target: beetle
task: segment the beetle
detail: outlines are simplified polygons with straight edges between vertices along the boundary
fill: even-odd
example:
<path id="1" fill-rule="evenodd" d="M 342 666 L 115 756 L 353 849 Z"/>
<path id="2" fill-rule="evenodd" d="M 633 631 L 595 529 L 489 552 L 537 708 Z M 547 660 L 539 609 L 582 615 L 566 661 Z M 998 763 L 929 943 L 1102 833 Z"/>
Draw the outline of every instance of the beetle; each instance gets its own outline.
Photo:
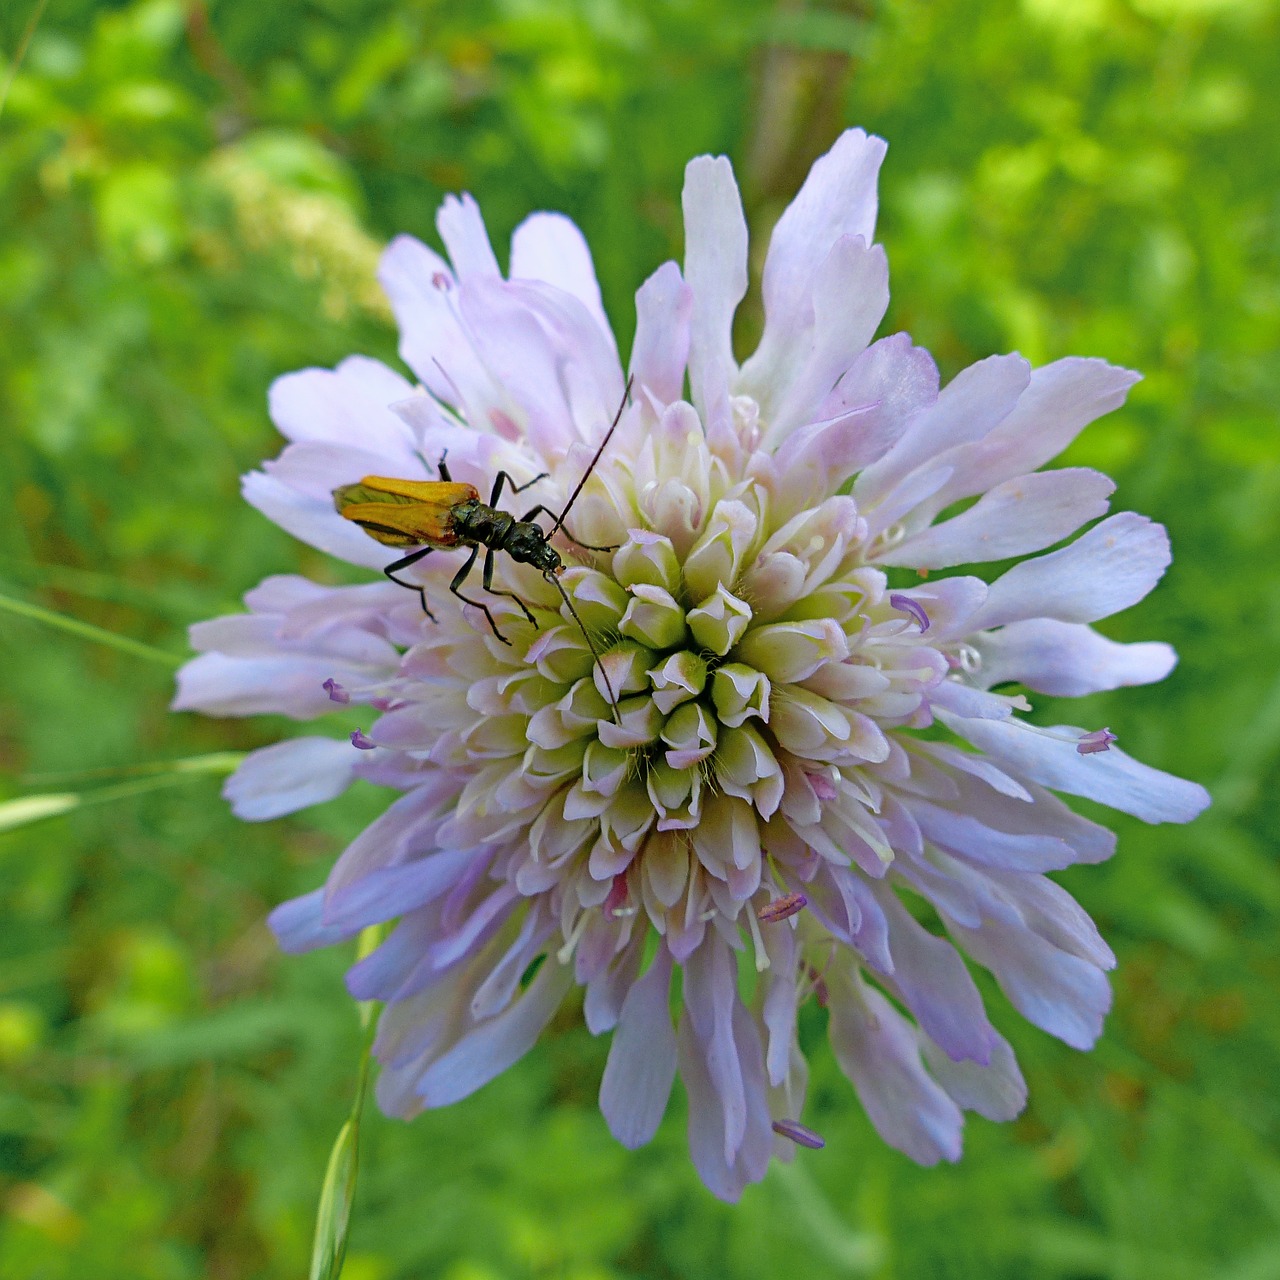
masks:
<path id="1" fill-rule="evenodd" d="M 522 485 L 515 485 L 506 471 L 498 472 L 487 504 L 474 486 L 453 480 L 442 455 L 438 481 L 417 481 L 371 475 L 332 490 L 336 511 L 383 545 L 400 548 L 417 548 L 382 569 L 390 580 L 418 594 L 424 612 L 434 621 L 423 587 L 395 576 L 436 550 L 470 547 L 470 553 L 449 584 L 452 594 L 482 610 L 494 635 L 504 644 L 510 644 L 486 603 L 462 593 L 462 586 L 484 547 L 482 584 L 488 594 L 513 600 L 531 624 L 536 619 L 519 595 L 492 587 L 496 553 L 505 552 L 514 560 L 533 566 L 556 588 L 583 635 L 602 674 L 616 719 L 618 706 L 597 650 L 558 577 L 566 566 L 549 541 L 559 530 L 576 545 L 590 551 L 613 551 L 618 547 L 581 543 L 564 526 L 564 520 L 594 470 L 619 423 L 633 384 L 628 380 L 621 405 L 581 479 L 548 532 L 534 522 L 539 515 L 552 513 L 542 503 L 535 506 L 518 519 L 496 507 L 507 485 L 517 495 L 548 476 L 544 471 Z"/>

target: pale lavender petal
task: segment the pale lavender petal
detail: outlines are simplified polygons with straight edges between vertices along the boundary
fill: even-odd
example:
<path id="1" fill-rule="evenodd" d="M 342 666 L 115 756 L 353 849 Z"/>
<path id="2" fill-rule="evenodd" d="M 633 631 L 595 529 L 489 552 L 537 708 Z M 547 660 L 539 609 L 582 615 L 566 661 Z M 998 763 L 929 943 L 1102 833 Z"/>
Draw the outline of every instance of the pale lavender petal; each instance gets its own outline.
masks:
<path id="1" fill-rule="evenodd" d="M 885 141 L 856 129 L 844 132 L 831 149 L 814 164 L 799 193 L 779 218 L 771 235 L 761 282 L 767 323 L 761 345 L 767 356 L 768 345 L 787 342 L 791 327 L 803 320 L 820 270 L 832 246 L 843 237 L 859 236 L 868 245 L 873 239 L 877 208 L 877 176 L 887 148 Z"/>
<path id="2" fill-rule="evenodd" d="M 331 658 L 282 655 L 272 658 L 241 659 L 214 652 L 202 654 L 184 665 L 176 675 L 177 691 L 170 708 L 176 711 L 195 711 L 218 716 L 239 716 L 280 713 L 298 721 L 328 713 L 333 709 L 321 681 L 334 674 L 335 664 Z"/>
<path id="3" fill-rule="evenodd" d="M 693 292 L 685 282 L 676 263 L 667 262 L 649 277 L 636 293 L 636 330 L 631 359 L 630 370 L 638 393 L 647 389 L 662 406 L 679 400 L 683 394 L 686 364 L 690 345 L 690 323 L 693 307 Z"/>
<path id="4" fill-rule="evenodd" d="M 747 289 L 747 227 L 739 194 L 730 163 L 725 157 L 703 157 L 691 161 L 687 167 L 682 201 L 685 227 L 685 278 L 693 294 L 689 364 L 689 377 L 693 400 L 707 426 L 715 425 L 727 413 L 730 384 L 738 371 L 732 348 L 732 318 Z"/>
<path id="5" fill-rule="evenodd" d="M 842 479 L 878 460 L 896 443 L 916 415 L 936 401 L 939 388 L 939 374 L 932 356 L 924 349 L 913 345 L 908 334 L 901 333 L 879 340 L 861 353 L 837 384 L 819 416 L 832 417 L 856 408 L 868 408 L 869 416 L 861 420 L 862 434 L 845 459 L 845 469 Z"/>
<path id="6" fill-rule="evenodd" d="M 420 468 L 409 428 L 386 407 L 413 394 L 413 386 L 379 362 L 363 357 L 350 357 L 333 370 L 311 368 L 277 378 L 269 390 L 269 408 L 272 419 L 282 434 L 292 442 L 315 441 L 350 446 L 386 459 L 384 466 L 389 474 L 400 475 L 405 467 Z"/>
<path id="7" fill-rule="evenodd" d="M 740 1001 L 735 1004 L 731 1026 L 732 1046 L 742 1075 L 745 1104 L 742 1133 L 733 1159 L 726 1159 L 728 1143 L 723 1105 L 711 1073 L 717 1068 L 707 1046 L 694 1030 L 687 1004 L 681 1017 L 677 1034 L 679 1072 L 689 1097 L 688 1130 L 691 1157 L 700 1177 L 711 1192 L 723 1201 L 736 1202 L 747 1184 L 764 1178 L 772 1149 L 772 1133 L 764 1075 L 763 1054 L 758 1031 Z"/>
<path id="8" fill-rule="evenodd" d="M 1137 603 L 1156 585 L 1171 560 L 1166 529 L 1135 513 L 1124 512 L 1105 519 L 1063 549 L 1017 564 L 991 584 L 985 606 L 972 621 L 974 629 L 984 629 L 1027 618 L 1046 617 L 1066 622 L 1086 623 L 1110 616 Z"/>
<path id="9" fill-rule="evenodd" d="M 379 544 L 356 525 L 336 514 L 331 496 L 321 497 L 298 488 L 300 483 L 311 485 L 312 477 L 301 470 L 312 460 L 293 452 L 281 474 L 250 472 L 242 478 L 242 493 L 246 501 L 287 532 L 320 550 L 356 565 L 380 570 L 401 552 Z M 333 456 L 325 446 L 290 445 L 281 459 L 293 451 L 326 449 L 320 473 L 333 480 L 330 487 L 353 482 L 372 472 L 357 465 L 339 470 L 333 468 Z M 267 464 L 268 470 L 280 471 L 281 463 Z"/>
<path id="10" fill-rule="evenodd" d="M 223 785 L 223 793 L 237 816 L 246 821 L 265 821 L 332 799 L 346 790 L 353 780 L 356 761 L 346 740 L 321 737 L 303 737 L 283 741 L 250 753 Z"/>
<path id="11" fill-rule="evenodd" d="M 812 283 L 812 325 L 793 329 L 789 342 L 779 342 L 778 358 L 787 367 L 783 376 L 773 375 L 760 387 L 753 382 L 751 365 L 743 366 L 741 388 L 754 394 L 770 423 L 765 446 L 775 446 L 795 428 L 813 420 L 834 386 L 869 343 L 888 306 L 888 264 L 881 246 L 869 246 L 861 237 L 846 236 L 834 242 Z"/>
<path id="12" fill-rule="evenodd" d="M 1046 732 L 1013 720 L 1003 722 L 963 719 L 941 712 L 940 717 L 959 735 L 1005 764 L 1014 774 L 1055 790 L 1085 797 L 1150 822 L 1190 822 L 1210 804 L 1210 797 L 1202 786 L 1140 763 L 1115 746 L 1103 754 L 1083 756 L 1076 751 L 1076 742 L 1084 731 L 1067 725 Z"/>
<path id="13" fill-rule="evenodd" d="M 457 281 L 445 261 L 415 238 L 403 235 L 395 238 L 383 254 L 377 277 L 390 301 L 400 329 L 400 356 L 432 394 L 449 403 L 467 402 L 471 424 L 487 430 L 488 424 L 482 413 L 478 420 L 469 411 L 493 400 L 492 394 L 476 394 L 480 388 L 488 388 L 488 379 L 460 326 L 456 306 Z"/>
<path id="14" fill-rule="evenodd" d="M 1104 360 L 1069 357 L 1033 371 L 1027 388 L 1007 417 L 984 440 L 957 452 L 953 477 L 937 499 L 942 505 L 982 492 L 1006 479 L 1031 472 L 1060 454 L 1088 423 L 1122 405 L 1129 388 L 1141 377 L 1132 371 L 1109 365 Z"/>
<path id="15" fill-rule="evenodd" d="M 957 1161 L 962 1148 L 963 1113 L 923 1066 L 914 1030 L 883 996 L 857 979 L 845 979 L 831 991 L 829 1036 L 838 1064 L 854 1087 L 872 1123 L 883 1140 L 921 1165 L 933 1165 L 942 1160 Z"/>
<path id="16" fill-rule="evenodd" d="M 929 933 L 908 913 L 892 890 L 886 886 L 872 886 L 889 926 L 889 949 L 893 960 L 892 985 L 921 1027 L 953 1060 L 972 1060 L 985 1065 L 989 1061 L 995 1034 L 986 1014 L 982 998 L 959 953 L 949 941 Z"/>
<path id="17" fill-rule="evenodd" d="M 1083 524 L 1106 513 L 1115 484 L 1101 473 L 1084 468 L 1070 468 L 1018 477 L 990 490 L 972 507 L 952 519 L 930 527 L 875 557 L 877 564 L 930 569 L 1009 558 L 1036 552 L 1068 536 Z"/>
<path id="18" fill-rule="evenodd" d="M 464 282 L 473 277 L 498 277 L 500 273 L 478 205 L 468 193 L 459 197 L 447 195 L 437 214 L 436 225 L 460 281 Z"/>
<path id="19" fill-rule="evenodd" d="M 1089 1049 L 1101 1033 L 1103 1021 L 1111 1006 L 1111 991 L 1105 975 L 1094 965 L 1060 949 L 1020 922 L 1011 920 L 989 920 L 976 930 L 951 922 L 950 928 L 970 956 L 992 972 L 1006 997 L 1027 1020 L 1076 1049 Z"/>
<path id="20" fill-rule="evenodd" d="M 926 1037 L 921 1042 L 921 1052 L 930 1072 L 955 1102 L 964 1109 L 974 1111 L 992 1121 L 1005 1122 L 1012 1120 L 1023 1111 L 1027 1097 L 1027 1087 L 1011 1048 L 1006 1040 L 992 1031 L 993 1044 L 990 1062 L 986 1065 L 972 1061 L 955 1061 Z"/>
<path id="21" fill-rule="evenodd" d="M 612 331 L 605 314 L 590 249 L 581 231 L 570 219 L 559 213 L 540 212 L 532 214 L 517 226 L 512 237 L 509 278 L 537 280 L 552 285 L 576 298 L 584 306 L 612 342 Z"/>
<path id="22" fill-rule="evenodd" d="M 600 1106 L 611 1133 L 626 1147 L 633 1149 L 650 1142 L 665 1112 L 676 1070 L 677 1059 L 676 1036 L 668 1003 L 672 968 L 669 952 L 661 946 L 645 975 L 633 984 L 623 1004 L 619 1022 L 614 1032 L 600 1090 Z"/>
<path id="23" fill-rule="evenodd" d="M 548 957 L 524 993 L 499 1014 L 472 1027 L 425 1069 L 417 1082 L 416 1091 L 428 1108 L 446 1106 L 470 1095 L 506 1070 L 527 1053 L 555 1013 L 572 984 L 572 968 Z"/>
<path id="24" fill-rule="evenodd" d="M 1015 622 L 972 638 L 982 661 L 975 678 L 987 687 L 1014 680 L 1035 691 L 1058 696 L 1075 697 L 1125 686 L 1151 683 L 1164 679 L 1176 665 L 1177 655 L 1170 645 L 1159 642 L 1120 643 L 1104 638 L 1087 625 L 1037 618 Z"/>
<path id="25" fill-rule="evenodd" d="M 321 888 L 303 896 L 283 902 L 271 912 L 267 920 L 282 950 L 288 953 L 300 953 L 335 944 L 351 937 L 359 929 L 334 927 L 323 923 L 322 914 L 324 890 Z"/>
<path id="26" fill-rule="evenodd" d="M 1021 356 L 992 356 L 962 371 L 941 391 L 935 403 L 918 414 L 895 445 L 883 457 L 860 473 L 852 493 L 863 507 L 881 504 L 895 486 L 916 470 L 954 446 L 983 438 L 1010 413 L 1030 381 L 1030 366 Z"/>

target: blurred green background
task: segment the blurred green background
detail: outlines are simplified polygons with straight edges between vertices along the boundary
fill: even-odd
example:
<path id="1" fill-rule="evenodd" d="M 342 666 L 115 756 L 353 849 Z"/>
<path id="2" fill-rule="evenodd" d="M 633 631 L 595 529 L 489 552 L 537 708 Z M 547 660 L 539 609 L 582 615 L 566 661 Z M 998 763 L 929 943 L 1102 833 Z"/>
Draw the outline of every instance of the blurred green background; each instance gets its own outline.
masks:
<path id="1" fill-rule="evenodd" d="M 348 1280 L 832 1276 L 1267 1280 L 1280 1275 L 1280 875 L 1275 860 L 1280 744 L 1280 181 L 1280 15 L 1274 0 L 880 0 L 870 3 L 741 0 L 194 0 L 51 0 L 0 118 L 0 591 L 181 655 L 186 623 L 230 609 L 263 574 L 299 570 L 335 582 L 344 571 L 280 533 L 238 499 L 237 476 L 279 448 L 264 407 L 271 377 L 359 350 L 394 360 L 395 337 L 372 278 L 379 246 L 399 230 L 426 236 L 445 191 L 473 191 L 498 245 L 531 209 L 564 209 L 587 231 L 614 324 L 629 342 L 632 292 L 662 258 L 679 254 L 682 165 L 703 150 L 731 154 L 741 179 L 757 247 L 814 156 L 855 122 L 890 139 L 880 222 L 895 287 L 889 322 L 935 349 L 946 375 L 993 351 L 1101 355 L 1147 373 L 1126 408 L 1090 430 L 1068 456 L 1117 476 L 1117 504 L 1169 524 L 1177 558 L 1162 588 L 1106 630 L 1175 641 L 1183 662 L 1166 684 L 1061 709 L 1070 722 L 1111 725 L 1135 755 L 1208 783 L 1217 804 L 1189 830 L 1118 819 L 1122 849 L 1112 864 L 1064 876 L 1119 952 L 1115 1009 L 1098 1050 L 1080 1056 L 1022 1024 L 997 996 L 992 1010 L 1017 1047 L 1032 1089 L 1026 1115 L 1003 1128 L 973 1118 L 960 1165 L 921 1171 L 877 1141 L 831 1062 L 816 1019 L 802 1027 L 815 1062 L 811 1119 L 829 1140 L 727 1208 L 702 1191 L 685 1156 L 681 1101 L 650 1148 L 629 1155 L 610 1140 L 594 1102 L 607 1045 L 586 1035 L 572 1007 L 524 1064 L 468 1102 L 405 1124 L 368 1115 Z M 341 845 L 386 802 L 372 787 L 290 821 L 245 827 L 232 819 L 208 775 L 148 792 L 146 775 L 74 774 L 264 745 L 297 726 L 170 716 L 170 668 L 0 613 L 0 797 L 137 785 L 137 793 L 0 835 L 0 1276 L 148 1280 L 302 1276 L 324 1160 L 351 1099 L 360 1032 L 339 978 L 348 955 L 278 956 L 262 920 L 273 903 L 317 885 Z M 0 48 L 8 61 L 32 7 L 0 3 Z"/>

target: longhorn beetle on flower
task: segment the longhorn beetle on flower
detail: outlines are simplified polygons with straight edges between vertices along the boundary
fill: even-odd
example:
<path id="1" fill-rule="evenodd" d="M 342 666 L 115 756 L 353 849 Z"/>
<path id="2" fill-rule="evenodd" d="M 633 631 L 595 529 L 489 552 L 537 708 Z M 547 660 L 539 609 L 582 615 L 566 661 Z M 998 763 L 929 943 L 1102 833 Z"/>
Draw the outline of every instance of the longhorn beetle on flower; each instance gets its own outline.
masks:
<path id="1" fill-rule="evenodd" d="M 507 484 L 516 495 L 548 476 L 546 471 L 517 487 L 505 471 L 498 471 L 487 505 L 473 485 L 452 481 L 443 455 L 438 465 L 439 481 L 416 481 L 371 475 L 333 490 L 335 510 L 384 546 L 417 548 L 382 570 L 390 580 L 418 594 L 424 612 L 434 621 L 423 587 L 395 576 L 433 551 L 468 546 L 472 551 L 449 584 L 452 594 L 482 610 L 494 634 L 503 644 L 510 644 L 485 603 L 463 594 L 461 587 L 474 566 L 482 546 L 486 549 L 482 573 L 483 588 L 488 594 L 513 600 L 531 624 L 536 622 L 531 611 L 517 594 L 492 587 L 496 552 L 503 551 L 519 562 L 532 565 L 556 588 L 585 639 L 603 679 L 615 719 L 618 714 L 617 701 L 595 645 L 558 578 L 565 566 L 549 540 L 560 530 L 576 545 L 590 551 L 613 551 L 618 547 L 580 543 L 564 526 L 565 519 L 596 466 L 617 427 L 630 394 L 632 382 L 628 380 L 619 409 L 584 474 L 547 533 L 533 520 L 549 510 L 539 503 L 518 519 L 496 507 Z"/>

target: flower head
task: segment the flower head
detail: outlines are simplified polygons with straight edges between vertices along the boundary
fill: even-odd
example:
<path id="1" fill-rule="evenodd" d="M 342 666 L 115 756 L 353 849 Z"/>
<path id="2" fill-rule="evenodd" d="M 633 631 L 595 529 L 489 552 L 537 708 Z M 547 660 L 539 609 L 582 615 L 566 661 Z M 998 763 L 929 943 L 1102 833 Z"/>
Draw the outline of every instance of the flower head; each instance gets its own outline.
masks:
<path id="1" fill-rule="evenodd" d="M 747 287 L 747 228 L 729 162 L 703 156 L 687 167 L 685 265 L 662 265 L 638 291 L 630 402 L 556 541 L 577 619 L 539 571 L 497 553 L 492 593 L 473 583 L 463 592 L 490 609 L 504 644 L 476 605 L 449 598 L 460 555 L 440 551 L 403 570 L 432 603 L 385 579 L 339 589 L 279 576 L 248 593 L 249 614 L 198 624 L 175 706 L 218 714 L 275 712 L 306 720 L 344 704 L 370 708 L 366 727 L 351 737 L 296 738 L 250 755 L 226 788 L 241 817 L 261 820 L 336 796 L 358 775 L 404 792 L 341 856 L 322 889 L 279 907 L 271 922 L 289 951 L 336 942 L 375 922 L 399 921 L 381 946 L 348 973 L 352 995 L 386 1002 L 376 1043 L 382 1109 L 403 1116 L 463 1098 L 522 1057 L 576 984 L 592 1032 L 613 1031 L 600 1101 L 612 1133 L 632 1147 L 653 1135 L 678 1073 L 689 1095 L 691 1155 L 711 1191 L 732 1200 L 779 1155 L 822 1142 L 801 1120 L 807 1072 L 795 1030 L 802 1001 L 826 1007 L 833 1052 L 883 1138 L 923 1164 L 959 1157 L 964 1110 L 1008 1120 L 1026 1095 L 1011 1049 L 990 1022 L 963 955 L 987 969 L 1024 1017 L 1079 1049 L 1093 1044 L 1108 1008 L 1111 953 L 1084 912 L 1044 873 L 1111 855 L 1113 834 L 1070 810 L 1054 792 L 1085 796 L 1152 822 L 1190 820 L 1208 801 L 1202 789 L 1133 761 L 1107 731 L 1043 730 L 1020 719 L 1026 699 L 992 691 L 1013 681 L 1036 693 L 1070 696 L 1162 679 L 1176 660 L 1166 644 L 1114 644 L 1088 625 L 1142 599 L 1170 560 L 1164 530 L 1136 514 L 1106 515 L 1112 482 L 1088 468 L 1038 469 L 1124 396 L 1136 375 L 1097 360 L 1065 359 L 1035 371 L 1017 354 L 983 360 L 940 389 L 935 363 L 903 334 L 872 341 L 888 302 L 886 256 L 872 241 L 882 141 L 851 130 L 818 163 L 773 232 L 763 272 L 764 334 L 742 366 L 731 345 L 732 319 Z M 399 556 L 335 513 L 331 491 L 370 475 L 433 481 L 445 452 L 452 478 L 485 494 L 499 470 L 555 514 L 582 479 L 627 384 L 582 235 L 562 216 L 537 213 L 517 229 L 503 279 L 473 200 L 448 198 L 437 221 L 450 261 L 406 237 L 388 247 L 380 274 L 402 328 L 401 353 L 418 384 L 364 357 L 279 379 L 270 406 L 289 447 L 244 483 L 247 500 L 300 539 L 375 571 Z M 993 581 L 940 570 L 1023 557 Z M 941 927 L 925 927 L 911 908 L 924 902 Z"/>

